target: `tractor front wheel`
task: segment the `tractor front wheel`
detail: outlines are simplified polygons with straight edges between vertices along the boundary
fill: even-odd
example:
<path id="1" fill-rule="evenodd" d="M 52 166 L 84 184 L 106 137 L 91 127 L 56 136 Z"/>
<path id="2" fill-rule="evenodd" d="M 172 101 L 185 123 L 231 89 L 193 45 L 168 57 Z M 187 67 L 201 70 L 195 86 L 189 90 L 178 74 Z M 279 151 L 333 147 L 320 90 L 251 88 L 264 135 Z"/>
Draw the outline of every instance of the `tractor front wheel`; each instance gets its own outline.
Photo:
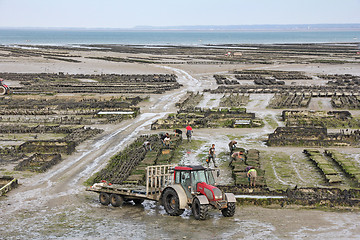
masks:
<path id="1" fill-rule="evenodd" d="M 234 202 L 231 202 L 227 204 L 227 208 L 225 208 L 221 210 L 224 217 L 233 217 L 235 213 L 235 210 L 236 206 Z"/>
<path id="2" fill-rule="evenodd" d="M 207 218 L 208 214 L 208 204 L 200 204 L 200 202 L 198 198 L 194 198 L 192 205 L 192 212 L 196 220 L 205 220 Z"/>
<path id="3" fill-rule="evenodd" d="M 175 190 L 171 188 L 169 188 L 165 190 L 163 197 L 163 205 L 167 213 L 172 216 L 177 216 L 181 215 L 184 211 L 184 209 L 180 209 L 179 198 Z"/>

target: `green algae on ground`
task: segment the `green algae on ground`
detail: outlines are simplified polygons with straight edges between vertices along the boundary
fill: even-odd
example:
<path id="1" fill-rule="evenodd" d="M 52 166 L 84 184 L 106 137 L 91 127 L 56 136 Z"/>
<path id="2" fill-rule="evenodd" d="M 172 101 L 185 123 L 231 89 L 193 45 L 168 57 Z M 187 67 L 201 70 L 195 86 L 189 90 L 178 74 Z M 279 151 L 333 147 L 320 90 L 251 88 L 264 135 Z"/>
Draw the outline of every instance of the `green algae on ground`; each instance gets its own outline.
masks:
<path id="1" fill-rule="evenodd" d="M 180 162 L 180 161 L 186 152 L 188 150 L 192 150 L 194 151 L 199 149 L 205 142 L 206 141 L 198 140 L 193 140 L 190 142 L 189 142 L 185 139 L 183 139 L 183 140 L 175 150 L 173 158 L 173 162 L 176 163 Z"/>
<path id="2" fill-rule="evenodd" d="M 264 119 L 271 127 L 275 129 L 276 128 L 279 126 L 276 120 L 274 120 L 273 116 L 269 114 L 267 115 L 266 115 Z"/>
<path id="3" fill-rule="evenodd" d="M 305 158 L 298 156 L 294 155 L 289 155 L 285 153 L 281 152 L 262 152 L 260 160 L 262 166 L 265 171 L 265 176 L 267 185 L 270 189 L 283 190 L 297 186 L 305 186 L 309 187 L 311 186 L 315 186 L 319 184 L 325 184 L 320 174 L 310 162 Z"/>

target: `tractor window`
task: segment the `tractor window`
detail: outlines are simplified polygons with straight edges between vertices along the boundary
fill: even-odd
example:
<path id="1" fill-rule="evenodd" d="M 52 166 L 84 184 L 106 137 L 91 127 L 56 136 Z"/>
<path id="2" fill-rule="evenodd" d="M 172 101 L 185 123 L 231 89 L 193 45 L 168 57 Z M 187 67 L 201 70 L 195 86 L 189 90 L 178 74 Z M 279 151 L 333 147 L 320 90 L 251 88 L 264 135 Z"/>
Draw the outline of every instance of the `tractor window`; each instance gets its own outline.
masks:
<path id="1" fill-rule="evenodd" d="M 176 171 L 175 174 L 175 183 L 179 184 L 180 182 L 180 171 Z"/>
<path id="2" fill-rule="evenodd" d="M 186 187 L 190 186 L 191 181 L 190 178 L 190 172 L 186 171 L 182 171 L 181 174 L 181 184 L 184 188 L 188 188 Z"/>
<path id="3" fill-rule="evenodd" d="M 201 182 L 203 182 L 208 183 L 205 173 L 205 171 L 193 171 L 192 174 L 192 181 L 194 189 L 196 189 L 196 183 Z"/>
<path id="4" fill-rule="evenodd" d="M 213 172 L 211 171 L 206 171 L 206 173 L 208 181 L 207 183 L 211 185 L 214 185 L 215 184 L 214 175 L 213 177 Z"/>

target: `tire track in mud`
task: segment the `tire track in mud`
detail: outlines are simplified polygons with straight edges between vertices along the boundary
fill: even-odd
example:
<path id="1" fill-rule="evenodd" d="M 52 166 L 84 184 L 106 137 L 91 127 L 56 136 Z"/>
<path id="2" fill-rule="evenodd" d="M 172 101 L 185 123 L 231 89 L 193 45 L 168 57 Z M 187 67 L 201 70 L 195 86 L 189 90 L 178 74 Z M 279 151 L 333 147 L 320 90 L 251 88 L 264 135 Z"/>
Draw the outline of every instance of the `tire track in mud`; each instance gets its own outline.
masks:
<path id="1" fill-rule="evenodd" d="M 203 89 L 201 82 L 197 79 L 191 76 L 190 74 L 183 70 L 167 66 L 158 66 L 158 67 L 173 71 L 174 72 L 179 76 L 181 76 L 178 80 L 179 83 L 185 86 L 185 90 L 190 91 L 196 92 L 197 91 L 202 91 Z"/>
<path id="2" fill-rule="evenodd" d="M 224 94 L 216 94 L 204 93 L 204 98 L 198 105 L 198 107 L 205 108 L 210 108 L 219 107 L 221 99 L 223 95 Z"/>
<path id="3" fill-rule="evenodd" d="M 308 184 L 309 183 L 311 182 L 306 180 L 301 176 L 301 175 L 298 168 L 297 167 L 294 161 L 294 160 L 296 157 L 295 153 L 294 155 L 293 153 L 290 157 L 290 164 L 296 173 L 299 179 L 300 180 L 304 183 Z"/>
<path id="4" fill-rule="evenodd" d="M 282 180 L 281 177 L 279 177 L 278 173 L 277 175 L 276 166 L 274 164 L 273 158 L 274 157 L 270 156 L 269 161 L 271 165 L 274 175 L 274 176 L 278 182 L 279 182 L 283 185 L 288 186 L 292 185 L 287 181 Z"/>

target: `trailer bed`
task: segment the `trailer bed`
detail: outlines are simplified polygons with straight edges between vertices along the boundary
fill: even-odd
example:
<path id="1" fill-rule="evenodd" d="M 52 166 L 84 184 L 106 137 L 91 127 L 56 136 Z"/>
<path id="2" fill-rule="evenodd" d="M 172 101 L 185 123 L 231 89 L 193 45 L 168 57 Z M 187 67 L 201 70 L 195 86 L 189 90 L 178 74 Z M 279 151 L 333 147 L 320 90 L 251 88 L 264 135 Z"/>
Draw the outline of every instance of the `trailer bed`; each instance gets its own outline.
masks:
<path id="1" fill-rule="evenodd" d="M 146 187 L 144 186 L 128 185 L 108 185 L 104 184 L 103 186 L 95 186 L 97 185 L 88 188 L 85 190 L 100 193 L 104 192 L 105 193 L 112 194 L 112 193 L 116 194 L 121 195 L 125 198 L 138 198 L 152 200 L 158 200 L 157 196 L 159 196 L 160 191 L 150 191 L 146 192 Z"/>

